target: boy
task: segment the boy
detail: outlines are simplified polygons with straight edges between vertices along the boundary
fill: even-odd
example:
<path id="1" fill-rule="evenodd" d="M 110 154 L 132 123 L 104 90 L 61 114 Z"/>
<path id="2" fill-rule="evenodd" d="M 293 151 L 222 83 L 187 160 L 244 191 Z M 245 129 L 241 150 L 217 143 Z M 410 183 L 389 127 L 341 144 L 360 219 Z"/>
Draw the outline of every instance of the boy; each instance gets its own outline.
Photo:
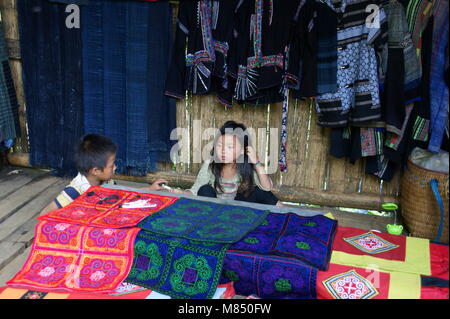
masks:
<path id="1" fill-rule="evenodd" d="M 42 210 L 41 215 L 42 215 L 67 205 L 87 190 L 91 186 L 97 186 L 105 184 L 115 184 L 112 179 L 114 175 L 116 167 L 115 162 L 117 149 L 117 145 L 113 141 L 106 137 L 98 134 L 87 134 L 82 140 L 76 149 L 75 158 L 75 162 L 78 172 L 78 174 L 64 190 L 59 194 L 55 200 Z M 169 184 L 165 179 L 157 179 L 154 183 L 147 187 L 142 187 L 142 189 L 151 190 L 165 190 L 160 184 Z"/>

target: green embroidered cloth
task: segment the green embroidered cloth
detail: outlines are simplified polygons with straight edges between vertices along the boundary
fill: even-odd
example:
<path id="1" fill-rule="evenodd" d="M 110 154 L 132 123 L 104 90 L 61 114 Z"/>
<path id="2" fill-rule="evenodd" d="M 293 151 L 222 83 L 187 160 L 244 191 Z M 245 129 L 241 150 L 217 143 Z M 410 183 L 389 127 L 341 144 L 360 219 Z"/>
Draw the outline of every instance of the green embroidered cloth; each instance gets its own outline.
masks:
<path id="1" fill-rule="evenodd" d="M 134 259 L 131 271 L 125 281 L 136 284 L 179 299 L 202 299 L 211 298 L 215 293 L 220 277 L 225 253 L 229 246 L 228 244 L 202 242 L 179 238 L 153 235 L 145 231 L 140 231 L 137 236 L 134 247 Z"/>
<path id="2" fill-rule="evenodd" d="M 194 240 L 221 243 L 233 243 L 238 241 L 248 233 L 253 230 L 263 222 L 269 211 L 261 210 L 238 206 L 220 204 L 184 198 L 181 198 L 173 204 L 149 216 L 139 223 L 138 227 L 152 233 L 168 236 L 174 236 Z"/>

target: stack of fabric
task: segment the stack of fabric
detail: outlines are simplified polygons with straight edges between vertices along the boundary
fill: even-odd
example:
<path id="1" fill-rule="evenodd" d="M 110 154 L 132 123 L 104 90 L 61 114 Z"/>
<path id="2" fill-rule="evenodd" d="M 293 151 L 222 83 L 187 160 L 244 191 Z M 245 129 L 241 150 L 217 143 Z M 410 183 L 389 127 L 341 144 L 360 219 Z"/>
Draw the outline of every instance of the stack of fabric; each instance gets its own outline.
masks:
<path id="1" fill-rule="evenodd" d="M 337 222 L 324 216 L 303 217 L 292 213 L 284 214 L 277 214 L 271 213 L 260 226 L 248 234 L 240 241 L 231 246 L 225 258 L 222 282 L 232 279 L 237 294 L 248 295 L 256 295 L 262 298 L 283 298 L 316 299 L 316 279 L 318 271 L 328 269 Z"/>

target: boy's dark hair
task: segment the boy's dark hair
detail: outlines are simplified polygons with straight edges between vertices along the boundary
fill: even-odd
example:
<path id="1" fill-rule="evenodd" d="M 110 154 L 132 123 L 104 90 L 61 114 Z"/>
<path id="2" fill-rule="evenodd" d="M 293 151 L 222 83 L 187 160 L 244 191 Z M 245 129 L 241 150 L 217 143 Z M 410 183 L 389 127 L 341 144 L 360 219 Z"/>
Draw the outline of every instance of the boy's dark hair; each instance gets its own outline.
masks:
<path id="1" fill-rule="evenodd" d="M 112 140 L 105 136 L 98 134 L 86 134 L 82 139 L 77 148 L 75 152 L 75 164 L 78 171 L 84 175 L 88 174 L 90 169 L 95 168 L 104 169 L 106 165 L 107 161 L 109 157 L 117 152 L 117 146 Z"/>

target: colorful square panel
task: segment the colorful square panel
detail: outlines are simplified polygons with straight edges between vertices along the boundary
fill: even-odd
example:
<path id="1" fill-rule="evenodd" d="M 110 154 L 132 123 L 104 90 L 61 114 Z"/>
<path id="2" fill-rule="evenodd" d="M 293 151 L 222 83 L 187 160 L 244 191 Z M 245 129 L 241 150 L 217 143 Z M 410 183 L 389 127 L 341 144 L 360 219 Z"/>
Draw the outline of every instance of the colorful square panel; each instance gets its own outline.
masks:
<path id="1" fill-rule="evenodd" d="M 371 232 L 369 232 L 356 236 L 345 238 L 342 239 L 358 249 L 364 252 L 371 254 L 376 254 L 388 251 L 400 247 L 397 245 L 393 244 L 377 235 Z"/>
<path id="2" fill-rule="evenodd" d="M 369 280 L 361 276 L 354 270 L 350 270 L 350 271 L 333 276 L 326 280 L 322 282 L 330 294 L 336 299 L 370 299 L 378 295 L 378 291 Z"/>

